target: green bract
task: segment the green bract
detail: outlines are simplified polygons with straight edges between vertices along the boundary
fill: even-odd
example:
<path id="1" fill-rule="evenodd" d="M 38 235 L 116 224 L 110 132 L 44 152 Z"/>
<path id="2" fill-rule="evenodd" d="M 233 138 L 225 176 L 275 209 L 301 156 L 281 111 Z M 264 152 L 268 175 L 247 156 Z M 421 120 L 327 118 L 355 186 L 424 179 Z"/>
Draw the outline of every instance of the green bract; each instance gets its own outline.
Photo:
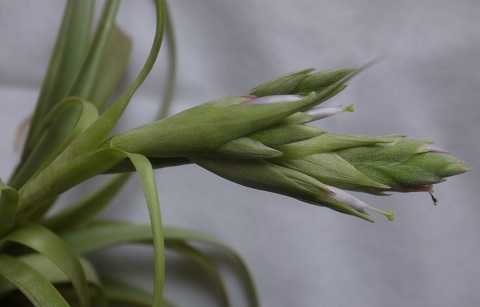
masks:
<path id="1" fill-rule="evenodd" d="M 54 306 L 112 306 L 117 303 L 138 306 L 174 306 L 163 295 L 165 280 L 165 249 L 186 257 L 201 267 L 212 283 L 222 306 L 231 306 L 228 290 L 215 260 L 202 247 L 206 245 L 221 251 L 235 268 L 251 307 L 260 305 L 253 279 L 245 263 L 235 251 L 212 238 L 194 231 L 164 226 L 153 172 L 155 168 L 195 163 L 222 177 L 246 186 L 289 196 L 310 204 L 325 206 L 340 212 L 371 221 L 368 210 L 380 213 L 393 220 L 393 212 L 378 209 L 345 192 L 349 190 L 382 195 L 388 192 L 431 191 L 432 185 L 468 170 L 464 163 L 425 140 L 414 140 L 401 136 L 370 136 L 334 134 L 308 124 L 343 112 L 353 112 L 353 106 L 319 106 L 346 88 L 349 81 L 366 67 L 319 71 L 307 69 L 260 84 L 244 96 L 226 97 L 205 103 L 166 118 L 174 95 L 176 64 L 174 31 L 165 0 L 154 0 L 156 17 L 155 34 L 149 55 L 134 81 L 110 103 L 127 66 L 132 44 L 130 37 L 114 22 L 121 3 L 116 0 L 106 0 L 96 31 L 91 31 L 95 5 L 93 0 L 69 0 L 40 92 L 20 161 L 8 182 L 0 182 L 0 305 L 49 307 Z M 118 244 L 149 244 L 154 250 L 154 290 L 152 294 L 97 272 L 86 254 Z M 144 126 L 112 136 L 112 131 L 136 92 L 150 72 L 158 56 L 165 33 L 169 49 L 169 73 L 158 120 Z M 139 174 L 149 213 L 150 225 L 98 220 L 97 215 L 106 208 L 128 180 L 133 170 Z M 97 175 L 117 173 L 98 189 L 53 215 L 48 215 L 60 194 Z"/>

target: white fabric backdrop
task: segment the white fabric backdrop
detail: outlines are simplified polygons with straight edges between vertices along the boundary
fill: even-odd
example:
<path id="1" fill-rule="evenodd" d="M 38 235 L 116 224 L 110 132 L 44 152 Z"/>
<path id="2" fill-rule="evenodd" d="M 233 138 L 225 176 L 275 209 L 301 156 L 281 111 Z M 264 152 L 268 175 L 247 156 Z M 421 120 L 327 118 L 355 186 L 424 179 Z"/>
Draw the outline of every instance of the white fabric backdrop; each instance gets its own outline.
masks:
<path id="1" fill-rule="evenodd" d="M 470 164 L 474 171 L 437 186 L 436 193 L 441 203 L 434 209 L 427 194 L 396 195 L 389 198 L 363 197 L 374 204 L 397 210 L 397 221 L 391 223 L 378 219 L 377 224 L 371 224 L 280 196 L 248 189 L 226 181 L 192 165 L 159 171 L 158 178 L 163 214 L 167 224 L 189 227 L 212 234 L 234 246 L 246 259 L 255 275 L 263 306 L 347 306 L 372 307 L 395 306 L 424 307 L 477 306 L 480 302 L 479 230 L 480 209 L 477 198 L 480 177 L 478 173 L 480 148 L 478 141 L 480 115 L 478 103 L 480 79 L 480 33 L 478 26 L 480 7 L 478 0 L 414 0 L 392 1 L 370 0 L 229 0 L 175 0 L 171 4 L 178 40 L 180 66 L 176 111 L 219 96 L 244 93 L 258 82 L 298 69 L 309 67 L 328 68 L 362 64 L 378 55 L 387 55 L 386 60 L 354 80 L 347 91 L 334 99 L 333 104 L 356 103 L 358 111 L 321 122 L 321 127 L 338 132 L 381 134 L 404 133 L 414 137 L 429 137 Z M 0 0 L 0 81 L 2 145 L 0 151 L 0 176 L 5 179 L 17 159 L 12 145 L 16 126 L 31 112 L 60 18 L 64 1 L 58 0 Z M 132 76 L 144 60 L 151 40 L 154 17 L 149 1 L 124 1 L 119 17 L 121 23 L 136 41 L 130 71 Z M 96 260 L 105 271 L 149 285 L 152 267 L 150 250 L 143 248 L 119 248 L 96 255 Z M 164 56 L 133 102 L 122 122 L 122 129 L 134 127 L 149 121 L 157 107 L 164 78 Z M 197 270 L 176 259 L 169 275 L 167 294 L 183 306 L 212 306 L 214 298 L 192 282 L 183 282 L 185 276 Z M 147 215 L 138 182 L 133 179 L 105 216 L 145 222 Z M 235 307 L 244 304 L 235 284 L 229 279 Z M 77 196 L 92 188 L 92 184 L 69 193 L 69 197 Z"/>

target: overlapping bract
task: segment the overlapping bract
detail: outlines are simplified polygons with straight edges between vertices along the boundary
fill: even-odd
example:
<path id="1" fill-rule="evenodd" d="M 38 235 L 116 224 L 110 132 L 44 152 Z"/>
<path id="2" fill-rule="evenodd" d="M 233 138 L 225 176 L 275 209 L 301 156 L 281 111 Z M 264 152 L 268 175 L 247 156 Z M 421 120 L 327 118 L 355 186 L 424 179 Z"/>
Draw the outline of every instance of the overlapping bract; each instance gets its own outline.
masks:
<path id="1" fill-rule="evenodd" d="M 432 185 L 444 181 L 444 178 L 465 172 L 467 168 L 464 163 L 425 140 L 414 140 L 398 135 L 376 137 L 330 133 L 309 125 L 310 122 L 340 113 L 353 110 L 353 106 L 339 107 L 321 107 L 317 106 L 344 89 L 348 80 L 362 69 L 346 69 L 318 72 L 309 69 L 288 75 L 262 84 L 253 89 L 249 96 L 229 97 L 197 106 L 170 117 L 113 137 L 107 144 L 112 147 L 144 154 L 157 164 L 162 165 L 163 158 L 167 165 L 168 159 L 185 158 L 225 178 L 243 185 L 286 195 L 313 204 L 326 206 L 338 211 L 369 220 L 368 209 L 382 213 L 389 219 L 393 219 L 393 212 L 376 209 L 342 190 L 350 190 L 382 195 L 390 191 L 408 192 L 413 191 L 431 191 Z"/>

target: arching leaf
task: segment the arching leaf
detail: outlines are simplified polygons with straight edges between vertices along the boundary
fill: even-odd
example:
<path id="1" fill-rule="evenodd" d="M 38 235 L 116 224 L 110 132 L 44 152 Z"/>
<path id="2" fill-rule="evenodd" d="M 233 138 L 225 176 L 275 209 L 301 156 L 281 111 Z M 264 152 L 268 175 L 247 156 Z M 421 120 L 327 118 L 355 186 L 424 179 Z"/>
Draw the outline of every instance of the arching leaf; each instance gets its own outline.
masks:
<path id="1" fill-rule="evenodd" d="M 43 276 L 21 261 L 13 257 L 5 255 L 0 255 L 0 276 L 4 278 L 18 288 L 32 303 L 35 307 L 70 307 L 69 305 L 54 286 Z"/>
<path id="2" fill-rule="evenodd" d="M 63 272 L 68 276 L 77 292 L 80 301 L 84 307 L 89 306 L 90 297 L 86 277 L 79 260 L 77 256 L 63 240 L 52 232 L 40 225 L 30 224 L 17 229 L 3 238 L 0 242 L 3 244 L 11 242 L 23 245 L 32 249 L 45 256 L 49 259 Z"/>

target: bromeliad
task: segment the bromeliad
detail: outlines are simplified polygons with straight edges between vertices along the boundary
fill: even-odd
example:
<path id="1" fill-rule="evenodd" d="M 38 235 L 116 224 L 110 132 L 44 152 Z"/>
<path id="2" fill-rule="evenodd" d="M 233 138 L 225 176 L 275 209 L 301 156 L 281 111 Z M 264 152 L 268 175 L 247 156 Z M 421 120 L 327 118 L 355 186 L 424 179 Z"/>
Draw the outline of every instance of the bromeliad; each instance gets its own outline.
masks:
<path id="1" fill-rule="evenodd" d="M 201 104 L 166 118 L 171 104 L 176 61 L 174 33 L 165 0 L 155 0 L 156 31 L 150 53 L 137 77 L 112 103 L 108 104 L 125 71 L 132 45 L 131 40 L 115 22 L 120 1 L 107 0 L 93 38 L 91 32 L 95 4 L 93 0 L 69 0 L 48 69 L 44 80 L 19 162 L 7 183 L 0 180 L 0 306 L 30 306 L 29 301 L 37 307 L 104 306 L 120 303 L 132 303 L 142 306 L 171 306 L 164 294 L 166 249 L 185 256 L 197 263 L 212 280 L 223 306 L 231 305 L 216 261 L 195 244 L 211 245 L 226 254 L 238 271 L 251 307 L 260 306 L 251 274 L 240 256 L 230 248 L 206 235 L 184 229 L 163 226 L 153 169 L 193 162 L 220 176 L 246 186 L 286 195 L 310 204 L 323 206 L 370 221 L 369 212 L 378 212 L 393 221 L 393 211 L 378 209 L 351 195 L 346 190 L 382 195 L 392 192 L 431 191 L 433 185 L 468 170 L 464 163 L 425 140 L 415 140 L 396 135 L 380 136 L 347 135 L 328 132 L 309 123 L 344 112 L 353 112 L 353 106 L 319 106 L 346 88 L 349 81 L 366 67 L 319 71 L 307 69 L 263 83 L 241 96 L 227 97 Z M 98 273 L 85 254 L 115 245 L 127 243 L 151 244 L 154 250 L 154 290 L 151 294 Z M 164 33 L 170 49 L 168 85 L 158 121 L 114 136 L 112 131 L 157 59 Z M 150 217 L 150 225 L 100 220 L 98 216 L 127 182 L 133 170 L 140 176 Z M 60 194 L 97 175 L 115 173 L 109 181 L 92 193 L 52 215 L 51 210 Z"/>

